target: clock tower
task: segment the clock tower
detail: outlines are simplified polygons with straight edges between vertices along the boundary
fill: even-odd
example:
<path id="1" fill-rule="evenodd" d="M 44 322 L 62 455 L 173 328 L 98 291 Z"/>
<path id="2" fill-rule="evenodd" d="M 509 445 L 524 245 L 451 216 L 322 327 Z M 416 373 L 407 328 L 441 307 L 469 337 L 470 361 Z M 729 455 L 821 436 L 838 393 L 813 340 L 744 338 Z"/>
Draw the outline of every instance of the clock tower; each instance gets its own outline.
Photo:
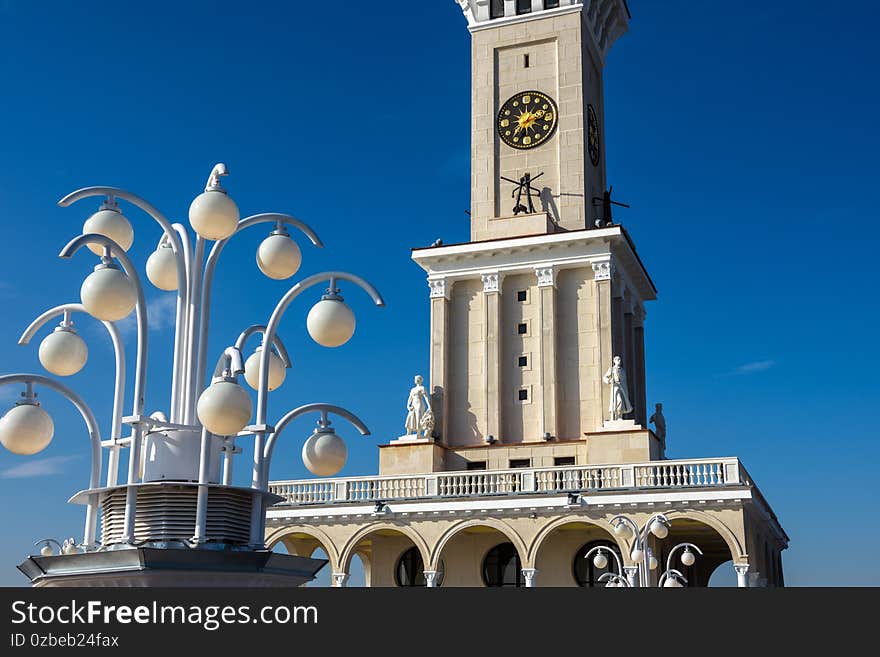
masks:
<path id="1" fill-rule="evenodd" d="M 472 136 L 471 241 L 576 230 L 591 227 L 602 211 L 591 202 L 606 190 L 604 135 L 603 68 L 605 58 L 614 41 L 626 31 L 629 14 L 624 0 L 460 0 L 472 37 Z M 518 184 L 527 173 L 532 181 L 532 203 L 525 188 L 520 193 Z"/>

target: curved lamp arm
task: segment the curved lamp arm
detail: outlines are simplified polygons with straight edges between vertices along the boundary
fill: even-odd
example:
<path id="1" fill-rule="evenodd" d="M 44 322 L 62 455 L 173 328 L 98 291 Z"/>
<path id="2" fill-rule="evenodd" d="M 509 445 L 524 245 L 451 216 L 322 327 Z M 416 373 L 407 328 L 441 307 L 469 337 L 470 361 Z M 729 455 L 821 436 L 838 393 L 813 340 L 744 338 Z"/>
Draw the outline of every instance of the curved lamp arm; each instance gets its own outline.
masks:
<path id="1" fill-rule="evenodd" d="M 206 260 L 202 284 L 202 295 L 200 313 L 198 358 L 196 364 L 196 391 L 201 391 L 205 385 L 208 333 L 209 328 L 212 285 L 214 275 L 220 254 L 231 239 L 237 234 L 248 227 L 263 223 L 280 223 L 295 227 L 309 238 L 313 245 L 319 248 L 323 248 L 323 243 L 313 229 L 305 223 L 290 215 L 275 213 L 263 213 L 253 215 L 239 221 L 235 233 L 228 238 L 215 242 Z"/>
<path id="2" fill-rule="evenodd" d="M 321 419 L 318 423 L 319 428 L 327 428 L 331 425 L 327 414 L 332 413 L 343 418 L 353 425 L 363 436 L 370 435 L 370 431 L 362 421 L 352 413 L 341 407 L 324 403 L 312 403 L 301 406 L 286 413 L 276 424 L 274 430 L 269 436 L 264 448 L 262 475 L 261 481 L 255 483 L 255 487 L 262 488 L 268 480 L 268 476 L 272 455 L 280 434 L 291 421 L 308 413 L 315 412 L 321 412 Z"/>
<path id="3" fill-rule="evenodd" d="M 693 548 L 700 556 L 704 556 L 702 550 L 696 545 L 692 543 L 687 542 L 683 542 L 676 545 L 670 550 L 667 560 L 666 569 L 667 571 L 674 570 L 672 567 L 672 563 L 673 557 L 676 551 L 681 548 Z"/>
<path id="4" fill-rule="evenodd" d="M 589 559 L 594 552 L 597 553 L 604 551 L 610 552 L 614 559 L 617 569 L 615 574 L 618 576 L 622 576 L 623 572 L 622 564 L 618 555 L 614 550 L 605 546 L 596 546 L 587 552 L 584 557 L 585 559 Z"/>
<path id="5" fill-rule="evenodd" d="M 125 352 L 124 345 L 118 330 L 114 323 L 102 320 L 98 320 L 104 325 L 110 336 L 114 350 L 116 376 L 115 380 L 112 422 L 110 439 L 117 440 L 122 437 L 122 417 L 124 398 L 125 376 Z M 46 311 L 32 321 L 19 338 L 18 345 L 27 346 L 36 334 L 43 326 L 57 317 L 67 313 L 80 312 L 89 315 L 81 303 L 69 303 L 56 306 Z"/>
<path id="6" fill-rule="evenodd" d="M 332 283 L 338 280 L 346 280 L 356 284 L 369 295 L 377 306 L 385 306 L 384 300 L 378 290 L 365 280 L 355 275 L 336 271 L 315 274 L 308 277 L 291 287 L 281 299 L 272 313 L 264 333 L 264 342 L 274 343 L 274 339 L 281 320 L 286 310 L 290 304 L 299 294 L 315 285 L 328 281 Z M 259 381 L 256 420 L 257 425 L 265 425 L 267 417 L 269 364 L 270 350 L 262 350 L 260 360 Z"/>
<path id="7" fill-rule="evenodd" d="M 658 588 L 662 588 L 666 580 L 674 577 L 680 580 L 686 584 L 688 584 L 688 580 L 679 570 L 675 569 L 669 568 L 661 574 L 658 580 Z"/>
<path id="8" fill-rule="evenodd" d="M 0 376 L 0 386 L 24 383 L 28 385 L 41 385 L 51 389 L 63 396 L 75 406 L 80 413 L 89 431 L 90 448 L 90 466 L 89 489 L 97 489 L 100 485 L 102 463 L 100 429 L 93 412 L 83 399 L 68 387 L 46 376 L 35 374 L 10 374 Z M 91 496 L 87 507 L 84 538 L 83 543 L 87 546 L 94 546 L 97 524 L 97 496 Z"/>
<path id="9" fill-rule="evenodd" d="M 147 214 L 160 225 L 175 255 L 177 267 L 177 293 L 178 297 L 175 336 L 175 354 L 174 367 L 175 371 L 182 365 L 178 362 L 182 359 L 184 321 L 181 321 L 181 314 L 186 307 L 188 300 L 188 269 L 185 260 L 188 256 L 188 252 L 184 250 L 180 237 L 166 217 L 154 206 L 139 196 L 119 188 L 104 186 L 94 186 L 79 189 L 62 198 L 57 204 L 61 207 L 67 207 L 80 200 L 92 197 L 103 196 L 122 199 L 134 205 Z M 172 406 L 175 400 L 174 391 L 179 378 L 174 376 L 172 386 Z"/>
<path id="10" fill-rule="evenodd" d="M 599 577 L 597 581 L 612 581 L 616 583 L 618 587 L 630 588 L 631 586 L 627 579 L 624 576 L 609 572 L 604 574 Z"/>
<path id="11" fill-rule="evenodd" d="M 242 352 L 249 337 L 255 333 L 265 334 L 266 329 L 266 325 L 251 325 L 241 333 L 233 345 Z M 279 336 L 276 335 L 273 341 L 275 347 L 286 368 L 290 368 L 292 365 L 289 355 Z"/>
<path id="12" fill-rule="evenodd" d="M 223 376 L 223 372 L 228 369 L 234 377 L 244 373 L 244 366 L 240 350 L 234 346 L 226 348 L 218 360 L 214 372 L 214 377 L 219 377 Z"/>
<path id="13" fill-rule="evenodd" d="M 147 325 L 146 304 L 142 285 L 138 274 L 131 261 L 125 252 L 117 243 L 103 235 L 95 234 L 86 234 L 73 239 L 60 251 L 59 257 L 67 259 L 71 258 L 79 249 L 88 244 L 97 244 L 110 250 L 111 255 L 119 261 L 125 272 L 134 283 L 137 295 L 136 312 L 138 336 L 137 343 L 136 368 L 134 386 L 133 414 L 139 416 L 143 414 L 146 367 L 147 361 Z"/>

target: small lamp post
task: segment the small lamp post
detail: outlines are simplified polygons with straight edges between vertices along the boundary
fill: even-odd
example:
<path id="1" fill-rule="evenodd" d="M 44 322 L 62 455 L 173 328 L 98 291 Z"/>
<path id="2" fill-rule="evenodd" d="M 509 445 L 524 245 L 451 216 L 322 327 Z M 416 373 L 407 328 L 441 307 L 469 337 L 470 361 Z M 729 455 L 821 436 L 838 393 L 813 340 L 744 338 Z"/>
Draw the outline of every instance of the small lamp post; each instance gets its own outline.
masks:
<path id="1" fill-rule="evenodd" d="M 702 556 L 702 552 L 699 547 L 692 543 L 686 542 L 675 545 L 669 553 L 667 560 L 666 569 L 660 576 L 658 580 L 658 586 L 668 588 L 680 588 L 688 585 L 688 581 L 682 572 L 672 567 L 673 563 L 673 557 L 677 550 L 682 549 L 683 551 L 680 557 L 681 564 L 686 567 L 692 566 L 696 560 L 696 556 L 691 550 Z"/>
<path id="2" fill-rule="evenodd" d="M 645 587 L 649 585 L 650 577 L 649 573 L 657 568 L 658 563 L 647 542 L 652 535 L 662 540 L 668 535 L 670 524 L 665 515 L 657 513 L 651 516 L 642 528 L 631 518 L 621 515 L 614 516 L 611 521 L 615 534 L 627 542 L 631 541 L 632 547 L 630 555 L 632 559 L 638 566 L 638 576 L 639 586 Z"/>

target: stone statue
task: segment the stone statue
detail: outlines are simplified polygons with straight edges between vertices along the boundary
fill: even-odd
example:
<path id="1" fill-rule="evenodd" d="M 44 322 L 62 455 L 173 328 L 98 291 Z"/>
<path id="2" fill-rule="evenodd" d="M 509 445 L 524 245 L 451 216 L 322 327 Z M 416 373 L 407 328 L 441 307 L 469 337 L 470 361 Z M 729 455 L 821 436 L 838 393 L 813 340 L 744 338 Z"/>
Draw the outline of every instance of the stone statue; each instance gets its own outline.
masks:
<path id="1" fill-rule="evenodd" d="M 606 372 L 603 377 L 603 383 L 611 385 L 611 391 L 609 407 L 609 412 L 611 416 L 611 420 L 617 420 L 622 419 L 624 415 L 631 413 L 633 409 L 629 399 L 627 382 L 625 370 L 622 366 L 620 356 L 614 356 L 612 365 Z"/>
<path id="2" fill-rule="evenodd" d="M 662 403 L 657 403 L 655 406 L 655 411 L 649 419 L 649 423 L 653 423 L 655 427 L 654 433 L 661 442 L 665 444 L 666 432 L 666 421 L 662 411 Z"/>
<path id="3" fill-rule="evenodd" d="M 407 402 L 407 413 L 405 424 L 406 434 L 421 437 L 430 437 L 434 424 L 434 420 L 430 405 L 430 401 L 426 390 L 423 384 L 423 378 L 420 374 L 414 377 L 415 386 L 410 390 Z"/>

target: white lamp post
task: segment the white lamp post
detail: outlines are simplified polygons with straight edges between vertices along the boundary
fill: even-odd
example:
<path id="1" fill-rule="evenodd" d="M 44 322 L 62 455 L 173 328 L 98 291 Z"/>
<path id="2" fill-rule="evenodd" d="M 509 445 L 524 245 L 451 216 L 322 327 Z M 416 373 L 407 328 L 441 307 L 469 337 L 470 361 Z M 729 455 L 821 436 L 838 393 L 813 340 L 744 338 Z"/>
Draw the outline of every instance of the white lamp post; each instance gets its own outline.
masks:
<path id="1" fill-rule="evenodd" d="M 319 412 L 322 418 L 303 448 L 303 461 L 316 475 L 334 475 L 345 463 L 347 449 L 327 417 L 330 412 L 349 420 L 363 436 L 369 433 L 362 421 L 344 409 L 326 404 L 307 404 L 285 414 L 274 428 L 267 423 L 268 393 L 281 385 L 292 361 L 277 334 L 281 318 L 294 297 L 317 284 L 327 283 L 327 291 L 308 315 L 308 333 L 321 345 L 338 348 L 352 337 L 355 317 L 340 295 L 336 282 L 346 280 L 367 291 L 377 306 L 385 305 L 377 290 L 361 278 L 344 272 L 317 273 L 292 286 L 279 302 L 266 325 L 249 326 L 222 355 L 209 386 L 205 386 L 212 283 L 220 253 L 233 235 L 253 225 L 269 223 L 275 225 L 256 253 L 258 267 L 268 278 L 283 280 L 296 274 L 303 256 L 287 229 L 293 227 L 319 248 L 324 245 L 311 228 L 290 214 L 260 213 L 240 220 L 238 207 L 219 183 L 228 172 L 224 164 L 214 166 L 204 191 L 191 202 L 189 217 L 195 236 L 182 224 L 172 224 L 152 205 L 132 193 L 113 187 L 80 188 L 58 202 L 63 208 L 85 198 L 104 197 L 101 208 L 84 223 L 84 234 L 66 244 L 59 256 L 69 259 L 84 246 L 100 257 L 100 263 L 81 285 L 81 303 L 57 305 L 36 318 L 23 333 L 19 344 L 27 344 L 46 323 L 61 315 L 61 325 L 41 341 L 39 357 L 46 370 L 60 377 L 80 372 L 88 358 L 88 346 L 74 330 L 70 314 L 83 311 L 103 322 L 113 343 L 117 369 L 109 440 L 102 443 L 94 417 L 82 400 L 62 384 L 41 375 L 23 374 L 0 376 L 0 384 L 25 383 L 24 400 L 0 419 L 0 444 L 16 453 L 34 454 L 47 446 L 55 432 L 52 420 L 36 401 L 33 385 L 44 385 L 59 392 L 77 405 L 87 424 L 93 449 L 89 487 L 70 499 L 87 506 L 85 534 L 81 548 L 86 555 L 106 549 L 142 551 L 144 545 L 172 549 L 174 544 L 187 544 L 194 549 L 222 543 L 229 564 L 243 553 L 269 558 L 262 541 L 265 506 L 279 499 L 268 491 L 268 468 L 278 435 L 291 420 L 307 412 Z M 146 306 L 142 282 L 126 251 L 135 237 L 130 223 L 117 206 L 121 198 L 149 215 L 163 230 L 156 249 L 147 260 L 146 272 L 152 285 L 177 295 L 169 413 L 145 411 L 148 334 Z M 126 375 L 124 346 L 115 324 L 135 310 L 137 321 L 137 346 L 130 415 L 123 417 Z M 254 435 L 253 475 L 250 487 L 233 487 L 231 473 L 237 437 Z M 69 541 L 55 553 L 46 538 L 39 558 L 58 559 L 79 550 Z M 35 566 L 27 561 L 19 567 L 35 581 L 51 576 L 51 562 Z M 93 565 L 93 576 L 129 583 L 146 575 L 112 573 Z M 241 355 L 247 341 L 253 333 L 262 333 L 263 343 L 246 361 Z M 128 449 L 128 476 L 120 485 L 117 478 L 121 449 Z M 194 571 L 207 567 L 191 549 L 175 557 L 190 561 Z M 109 450 L 107 484 L 101 489 L 102 446 Z M 267 582 L 278 582 L 278 555 L 274 555 L 272 572 L 260 576 Z M 257 393 L 256 408 L 247 389 L 238 382 L 241 375 Z M 99 508 L 103 509 L 101 544 L 95 539 Z M 191 518 L 188 536 L 177 525 L 188 512 Z M 123 426 L 131 427 L 131 436 L 123 436 Z"/>
<path id="2" fill-rule="evenodd" d="M 638 571 L 639 585 L 644 587 L 649 585 L 650 577 L 650 571 L 656 569 L 659 564 L 649 548 L 648 541 L 651 534 L 662 540 L 668 535 L 670 523 L 664 514 L 653 514 L 641 529 L 632 518 L 621 515 L 614 516 L 610 521 L 617 536 L 628 542 L 632 542 L 631 558 L 639 567 Z"/>
<path id="3" fill-rule="evenodd" d="M 608 552 L 612 555 L 616 568 L 600 576 L 598 580 L 606 582 L 606 588 L 629 588 L 631 585 L 623 574 L 623 569 L 619 556 L 612 550 L 603 546 L 596 546 L 587 552 L 584 558 L 588 559 L 593 555 L 593 566 L 600 570 L 606 568 L 609 562 L 607 556 Z"/>
<path id="4" fill-rule="evenodd" d="M 676 545 L 670 551 L 667 560 L 666 569 L 660 576 L 658 580 L 658 587 L 673 588 L 679 588 L 687 586 L 688 582 L 682 572 L 672 567 L 673 565 L 673 557 L 677 550 L 683 549 L 680 559 L 683 566 L 688 567 L 692 566 L 696 560 L 693 550 L 699 555 L 703 554 L 699 547 L 692 543 L 685 542 Z"/>

